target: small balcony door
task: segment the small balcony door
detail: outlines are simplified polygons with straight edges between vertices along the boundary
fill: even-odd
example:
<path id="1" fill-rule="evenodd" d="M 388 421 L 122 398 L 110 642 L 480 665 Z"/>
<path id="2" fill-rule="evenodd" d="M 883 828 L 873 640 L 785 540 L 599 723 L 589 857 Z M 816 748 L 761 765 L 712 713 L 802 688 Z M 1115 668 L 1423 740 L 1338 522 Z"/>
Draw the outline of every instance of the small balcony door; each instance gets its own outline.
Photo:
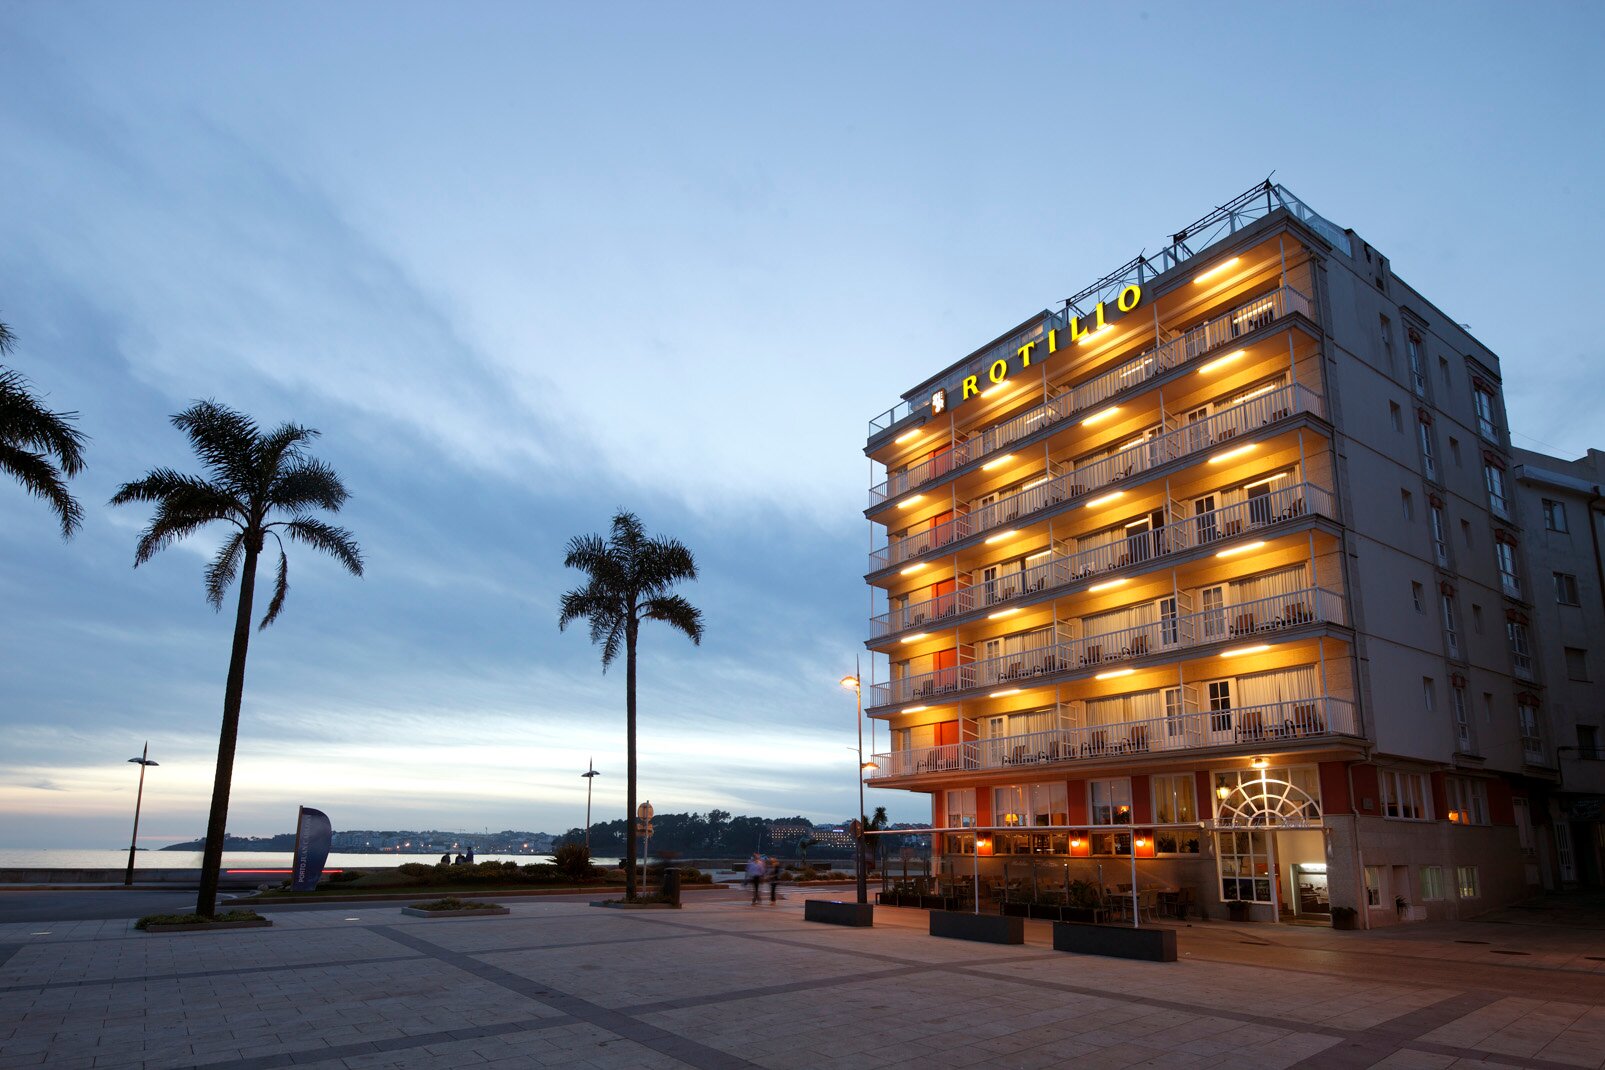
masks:
<path id="1" fill-rule="evenodd" d="M 1209 711 L 1206 728 L 1207 741 L 1211 745 L 1223 745 L 1235 742 L 1232 706 L 1231 680 L 1225 679 L 1207 683 L 1208 707 Z"/>
<path id="2" fill-rule="evenodd" d="M 1216 496 L 1212 494 L 1195 499 L 1193 509 L 1196 542 L 1201 545 L 1215 540 L 1219 536 L 1216 511 Z"/>

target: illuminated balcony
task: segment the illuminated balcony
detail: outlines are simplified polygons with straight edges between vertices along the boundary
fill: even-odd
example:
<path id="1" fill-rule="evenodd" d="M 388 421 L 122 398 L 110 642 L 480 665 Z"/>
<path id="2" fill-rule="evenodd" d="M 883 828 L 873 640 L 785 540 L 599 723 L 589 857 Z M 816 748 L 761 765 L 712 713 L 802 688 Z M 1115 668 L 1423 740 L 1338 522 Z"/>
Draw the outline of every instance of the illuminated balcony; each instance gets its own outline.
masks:
<path id="1" fill-rule="evenodd" d="M 1301 413 L 1324 416 L 1324 401 L 1319 393 L 1295 383 L 1254 396 L 1202 420 L 1187 424 L 1182 414 L 1167 414 L 1163 432 L 1134 442 L 1126 449 L 1075 468 L 1068 465 L 1051 465 L 1016 494 L 926 528 L 891 536 L 887 545 L 870 553 L 870 572 L 905 563 L 969 538 L 1006 529 L 1009 524 L 1114 487 L 1129 479 L 1173 462 L 1224 446 L 1222 452 L 1211 460 L 1226 460 L 1238 449 L 1249 450 L 1246 439 L 1262 428 Z"/>
<path id="2" fill-rule="evenodd" d="M 1141 758 L 1169 752 L 1222 748 L 1274 749 L 1297 742 L 1334 736 L 1359 737 L 1360 731 L 1352 702 L 1328 696 L 1292 699 L 1268 704 L 1217 710 L 1186 709 L 1163 717 L 1107 724 L 1072 726 L 1025 734 L 896 751 L 873 756 L 879 768 L 871 773 L 873 779 L 910 777 L 928 774 L 1031 767 L 1055 763 Z"/>
<path id="3" fill-rule="evenodd" d="M 1294 312 L 1313 319 L 1313 305 L 1309 297 L 1288 286 L 1258 296 L 1089 380 L 1067 389 L 1052 399 L 957 443 L 952 449 L 893 473 L 869 492 L 870 508 L 902 495 L 969 463 L 977 461 L 1037 432 L 1083 414 L 1143 385 L 1171 370 L 1204 357 Z"/>
<path id="4" fill-rule="evenodd" d="M 1037 562 L 1015 573 L 895 608 L 870 619 L 872 638 L 883 638 L 911 628 L 926 628 L 976 612 L 1028 601 L 1035 595 L 1056 591 L 1081 583 L 1093 583 L 1112 573 L 1140 571 L 1185 552 L 1310 515 L 1337 518 L 1333 493 L 1314 483 L 1304 482 L 1273 490 L 1261 496 L 1217 509 L 1190 513 L 1179 502 L 1168 503 L 1165 525 L 1078 553 L 1058 549 L 1043 551 Z"/>
<path id="5" fill-rule="evenodd" d="M 1225 642 L 1241 642 L 1253 646 L 1259 639 L 1309 624 L 1347 625 L 1345 600 L 1337 591 L 1308 587 L 1256 599 L 1159 619 L 1133 627 L 1080 637 L 1066 636 L 1067 627 L 1061 624 L 1036 647 L 984 659 L 979 659 L 872 685 L 865 706 L 873 709 L 997 689 L 1012 691 L 1034 686 L 1051 678 L 1100 672 L 1142 659 L 1178 660 L 1183 651 Z"/>

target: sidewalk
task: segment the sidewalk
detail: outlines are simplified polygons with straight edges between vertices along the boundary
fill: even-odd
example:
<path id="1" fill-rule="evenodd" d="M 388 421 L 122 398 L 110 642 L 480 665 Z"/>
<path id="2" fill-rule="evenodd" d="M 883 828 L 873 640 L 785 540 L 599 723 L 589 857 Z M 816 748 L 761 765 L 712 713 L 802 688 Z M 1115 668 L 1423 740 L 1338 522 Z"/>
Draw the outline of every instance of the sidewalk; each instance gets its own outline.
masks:
<path id="1" fill-rule="evenodd" d="M 1605 934 L 1492 923 L 1356 935 L 1302 928 L 1209 923 L 1179 929 L 1180 963 L 1156 964 L 1067 955 L 1046 948 L 1046 925 L 1032 926 L 1025 948 L 931 939 L 924 911 L 880 909 L 874 930 L 804 924 L 801 894 L 755 908 L 738 896 L 699 896 L 678 912 L 601 911 L 577 902 L 514 900 L 510 917 L 412 920 L 392 904 L 273 912 L 273 929 L 147 936 L 123 921 L 0 926 L 0 1067 L 453 1067 L 897 1067 L 1396 1067 L 1605 1065 L 1605 1021 L 1594 954 L 1605 955 Z"/>

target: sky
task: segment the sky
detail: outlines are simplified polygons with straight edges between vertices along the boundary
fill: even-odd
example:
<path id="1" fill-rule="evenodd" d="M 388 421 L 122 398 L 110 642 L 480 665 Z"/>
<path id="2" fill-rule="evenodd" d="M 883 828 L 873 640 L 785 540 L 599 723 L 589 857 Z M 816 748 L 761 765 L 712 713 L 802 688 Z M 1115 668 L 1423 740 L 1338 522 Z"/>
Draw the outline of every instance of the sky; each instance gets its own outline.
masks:
<path id="1" fill-rule="evenodd" d="M 65 542 L 44 505 L 0 478 L 0 847 L 126 845 L 140 746 L 151 743 L 140 844 L 153 847 L 204 834 L 233 616 L 205 604 L 200 575 L 217 537 L 196 537 L 135 570 L 132 547 L 149 513 L 103 503 L 154 466 L 198 467 L 168 418 L 198 397 L 321 430 L 314 454 L 337 468 L 353 496 L 338 518 L 364 547 L 365 578 L 298 548 L 285 612 L 251 647 L 228 828 L 245 836 L 289 831 L 299 804 L 325 809 L 337 828 L 566 829 L 583 821 L 586 762 L 596 760 L 596 818 L 623 816 L 623 672 L 604 672 L 583 630 L 557 630 L 564 543 L 627 508 L 696 551 L 701 577 L 683 591 L 707 616 L 700 648 L 660 624 L 642 632 L 639 792 L 658 808 L 841 820 L 856 811 L 853 695 L 837 686 L 867 637 L 865 422 L 929 375 L 1269 176 L 1391 258 L 1393 269 L 1501 355 L 1515 444 L 1573 457 L 1596 445 L 1604 384 L 1597 318 L 1602 211 L 1605 10 L 1594 4 L 1259 4 L 693 5 L 40 3 L 0 0 L 0 317 L 19 338 L 9 362 L 90 436 L 83 531 Z M 870 790 L 895 820 L 928 820 L 925 796 Z"/>

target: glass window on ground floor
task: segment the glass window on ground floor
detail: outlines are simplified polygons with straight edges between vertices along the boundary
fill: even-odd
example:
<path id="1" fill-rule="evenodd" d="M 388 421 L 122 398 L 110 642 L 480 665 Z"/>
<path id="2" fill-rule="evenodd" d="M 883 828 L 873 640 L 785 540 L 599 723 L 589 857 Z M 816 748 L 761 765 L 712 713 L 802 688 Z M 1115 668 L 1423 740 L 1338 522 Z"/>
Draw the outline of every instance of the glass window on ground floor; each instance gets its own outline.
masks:
<path id="1" fill-rule="evenodd" d="M 1227 831 L 1218 833 L 1223 899 L 1227 901 L 1239 900 L 1251 902 L 1270 903 L 1274 901 L 1270 871 L 1270 832 L 1257 831 Z"/>
<path id="2" fill-rule="evenodd" d="M 1093 825 L 1129 825 L 1132 821 L 1132 806 L 1131 783 L 1129 777 L 1089 781 L 1090 812 Z"/>
<path id="3" fill-rule="evenodd" d="M 1365 866 L 1364 871 L 1364 879 L 1366 902 L 1368 906 L 1374 907 L 1382 905 L 1383 884 L 1385 876 L 1382 866 Z"/>
<path id="4" fill-rule="evenodd" d="M 1421 871 L 1421 889 L 1423 901 L 1440 901 L 1446 899 L 1443 866 L 1422 866 Z"/>
<path id="5" fill-rule="evenodd" d="M 946 818 L 946 826 L 950 828 L 973 828 L 976 824 L 976 794 L 974 788 L 962 789 L 951 789 L 944 791 Z M 974 853 L 975 834 L 951 834 L 946 837 L 946 850 L 950 853 Z"/>
<path id="6" fill-rule="evenodd" d="M 1456 868 L 1456 878 L 1459 897 L 1463 899 L 1480 898 L 1480 885 L 1478 867 L 1474 866 L 1461 866 Z"/>
<path id="7" fill-rule="evenodd" d="M 1156 775 L 1152 779 L 1153 812 L 1156 823 L 1163 825 L 1190 824 L 1198 821 L 1194 777 L 1192 772 L 1174 775 Z M 1159 828 L 1155 832 L 1155 848 L 1157 854 L 1196 854 L 1200 853 L 1201 835 L 1198 829 Z"/>

